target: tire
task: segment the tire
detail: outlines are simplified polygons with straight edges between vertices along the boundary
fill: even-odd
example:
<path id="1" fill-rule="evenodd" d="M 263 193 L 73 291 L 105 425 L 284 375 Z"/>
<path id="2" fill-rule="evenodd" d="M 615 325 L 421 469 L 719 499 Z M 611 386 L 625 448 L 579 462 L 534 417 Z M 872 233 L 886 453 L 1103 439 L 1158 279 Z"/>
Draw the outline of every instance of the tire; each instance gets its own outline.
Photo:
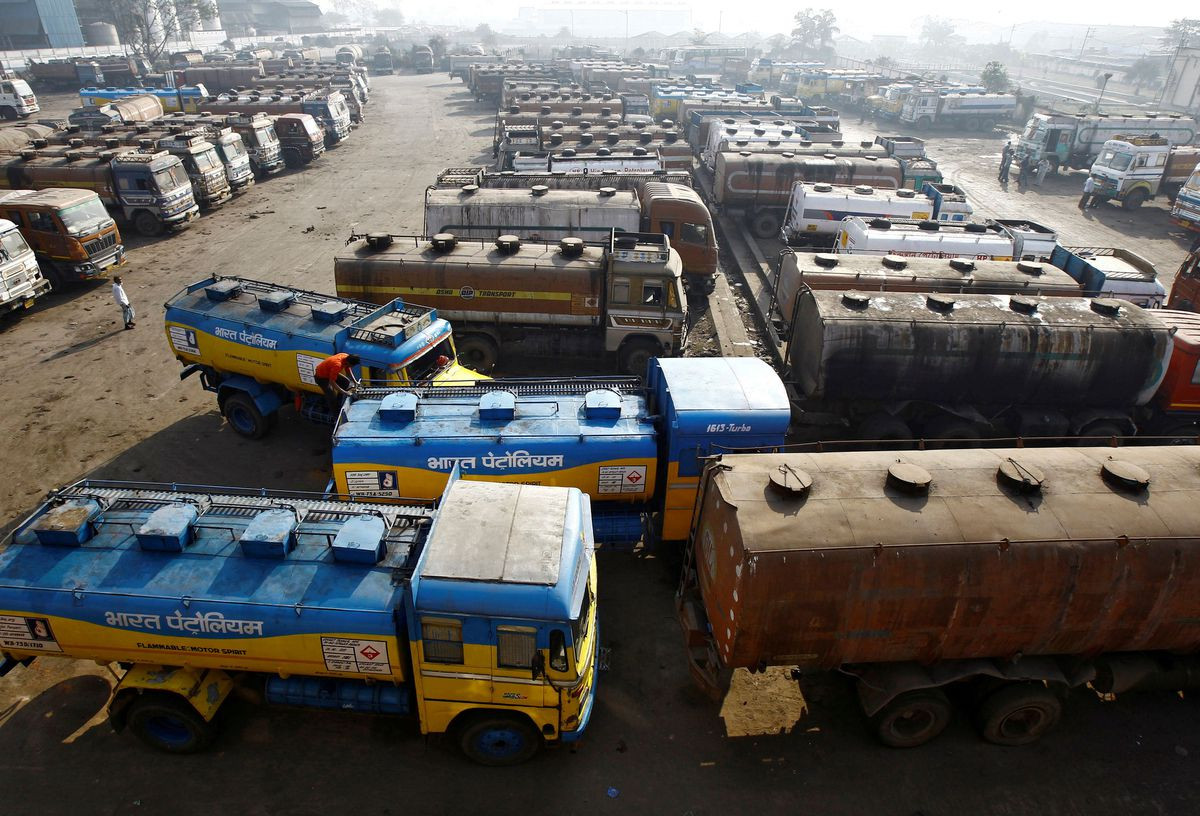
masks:
<path id="1" fill-rule="evenodd" d="M 140 234 L 147 237 L 159 237 L 165 230 L 165 226 L 160 219 L 148 211 L 143 210 L 136 213 L 133 219 L 133 225 L 136 231 Z"/>
<path id="2" fill-rule="evenodd" d="M 1125 210 L 1134 210 L 1139 208 L 1148 200 L 1149 196 L 1147 192 L 1141 187 L 1130 192 L 1121 202 L 1122 206 Z"/>
<path id="3" fill-rule="evenodd" d="M 755 213 L 749 217 L 748 222 L 750 230 L 755 237 L 762 239 L 779 238 L 782 224 L 779 215 L 772 211 L 764 210 Z"/>
<path id="4" fill-rule="evenodd" d="M 878 739 L 887 746 L 897 748 L 913 748 L 927 743 L 938 737 L 952 719 L 953 713 L 952 707 L 944 692 L 938 689 L 924 689 L 904 693 L 895 698 L 872 718 L 872 724 Z"/>
<path id="5" fill-rule="evenodd" d="M 293 148 L 283 150 L 284 165 L 290 169 L 295 169 L 303 166 L 304 162 L 299 151 Z"/>
<path id="6" fill-rule="evenodd" d="M 981 435 L 978 429 L 973 423 L 952 415 L 943 415 L 934 418 L 926 423 L 923 435 L 925 439 L 934 442 L 928 447 L 935 448 L 960 447 L 979 447 Z"/>
<path id="7" fill-rule="evenodd" d="M 270 422 L 259 410 L 249 395 L 242 393 L 232 393 L 222 403 L 222 411 L 231 428 L 240 435 L 247 438 L 256 440 L 264 437 L 270 429 Z"/>
<path id="8" fill-rule="evenodd" d="M 964 127 L 967 132 L 976 132 L 980 130 L 981 123 L 977 120 L 973 119 L 966 119 L 964 122 Z"/>
<path id="9" fill-rule="evenodd" d="M 17 113 L 14 107 L 10 106 L 2 106 L 0 109 L 0 118 L 7 120 L 16 120 L 18 117 Z"/>
<path id="10" fill-rule="evenodd" d="M 542 746 L 542 737 L 527 719 L 497 714 L 492 716 L 479 717 L 467 722 L 459 732 L 459 746 L 465 756 L 476 763 L 489 766 L 510 766 L 522 763 L 532 758 Z"/>
<path id="11" fill-rule="evenodd" d="M 977 713 L 978 725 L 984 739 L 996 745 L 1016 746 L 1029 744 L 1036 741 L 1055 726 L 1061 717 L 1062 704 L 1058 697 L 1047 687 L 1031 683 L 1013 683 L 1002 687 L 987 697 L 980 705 Z"/>
<path id="12" fill-rule="evenodd" d="M 1094 445 L 1098 443 L 1107 443 L 1114 437 L 1121 437 L 1126 435 L 1125 429 L 1115 422 L 1100 420 L 1092 423 L 1081 429 L 1076 444 L 1082 446 Z"/>
<path id="13" fill-rule="evenodd" d="M 174 754 L 185 754 L 196 753 L 205 749 L 215 740 L 217 733 L 215 724 L 207 721 L 189 704 L 182 698 L 167 693 L 145 693 L 131 703 L 126 713 L 126 727 L 136 736 L 149 746 L 161 751 Z"/>
<path id="14" fill-rule="evenodd" d="M 633 340 L 628 342 L 620 349 L 620 368 L 623 373 L 641 377 L 645 377 L 649 360 L 661 353 L 661 347 L 655 342 L 644 340 Z"/>
<path id="15" fill-rule="evenodd" d="M 912 431 L 904 421 L 890 414 L 881 412 L 867 417 L 857 428 L 855 432 L 856 438 L 860 440 L 877 441 L 910 441 L 914 438 Z"/>
<path id="16" fill-rule="evenodd" d="M 469 369 L 478 373 L 487 373 L 494 369 L 498 361 L 498 348 L 492 339 L 484 335 L 468 335 L 456 340 L 457 362 Z"/>
<path id="17" fill-rule="evenodd" d="M 52 266 L 42 274 L 50 283 L 50 292 L 61 293 L 67 284 L 57 266 Z"/>
<path id="18" fill-rule="evenodd" d="M 921 116 L 915 123 L 917 128 L 921 130 L 928 130 L 932 125 L 932 119 L 928 116 Z"/>

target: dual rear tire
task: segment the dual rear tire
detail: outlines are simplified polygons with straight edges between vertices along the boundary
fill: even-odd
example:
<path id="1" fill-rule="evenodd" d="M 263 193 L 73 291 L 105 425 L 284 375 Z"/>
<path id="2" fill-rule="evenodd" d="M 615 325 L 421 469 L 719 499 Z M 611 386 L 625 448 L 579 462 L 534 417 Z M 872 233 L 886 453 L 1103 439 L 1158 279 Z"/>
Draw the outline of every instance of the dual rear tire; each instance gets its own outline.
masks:
<path id="1" fill-rule="evenodd" d="M 1013 682 L 1003 684 L 980 701 L 975 710 L 976 725 L 982 737 L 993 744 L 1008 746 L 1026 745 L 1036 741 L 1053 728 L 1062 717 L 1062 703 L 1058 695 L 1045 685 L 1034 682 Z M 932 688 L 906 692 L 897 696 L 872 717 L 872 727 L 878 739 L 888 747 L 911 748 L 928 743 L 941 734 L 953 719 L 954 711 L 949 699 L 942 689 Z"/>

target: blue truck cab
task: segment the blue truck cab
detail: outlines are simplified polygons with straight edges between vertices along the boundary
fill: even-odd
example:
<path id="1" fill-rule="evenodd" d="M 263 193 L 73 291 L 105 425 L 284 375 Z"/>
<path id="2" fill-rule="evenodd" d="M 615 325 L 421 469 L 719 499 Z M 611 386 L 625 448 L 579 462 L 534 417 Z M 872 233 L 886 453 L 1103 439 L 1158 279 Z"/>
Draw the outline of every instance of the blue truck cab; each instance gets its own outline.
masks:
<path id="1" fill-rule="evenodd" d="M 56 491 L 0 545 L 0 675 L 48 656 L 119 663 L 123 672 L 107 707 L 110 723 L 160 750 L 178 754 L 201 751 L 219 738 L 219 712 L 237 685 L 256 690 L 268 704 L 417 718 L 422 734 L 445 734 L 471 759 L 487 765 L 516 765 L 547 745 L 578 742 L 590 721 L 598 679 L 597 578 L 588 498 L 577 490 L 452 480 L 440 500 L 391 504 L 348 502 L 317 494 L 207 487 L 83 481 Z"/>
<path id="2" fill-rule="evenodd" d="M 243 278 L 214 276 L 191 285 L 166 302 L 165 328 L 171 350 L 184 366 L 181 378 L 199 373 L 204 389 L 216 393 L 219 406 L 235 431 L 250 438 L 264 437 L 282 406 L 295 403 L 306 418 L 332 423 L 314 370 L 324 359 L 338 352 L 360 357 L 360 378 L 369 384 L 399 384 L 417 380 L 453 381 L 474 380 L 479 376 L 457 365 L 450 324 L 431 309 L 396 300 L 381 306 Z"/>
<path id="3" fill-rule="evenodd" d="M 1161 308 L 1166 300 L 1166 290 L 1157 276 L 1156 268 L 1150 261 L 1131 251 L 1118 248 L 1090 247 L 1071 247 L 1055 245 L 1050 255 L 1050 263 L 1066 272 L 1080 284 L 1086 297 L 1104 297 L 1124 299 L 1144 308 Z"/>
<path id="4" fill-rule="evenodd" d="M 784 443 L 791 412 L 784 384 L 766 362 L 753 358 L 652 358 L 645 383 L 629 377 L 481 381 L 469 386 L 368 389 L 344 405 L 334 436 L 333 461 L 335 489 L 351 497 L 436 497 L 455 468 L 471 479 L 578 488 L 593 498 L 596 539 L 604 543 L 623 544 L 639 540 L 647 518 L 661 513 L 662 538 L 670 541 L 685 540 L 702 467 L 701 458 L 730 450 L 778 447 Z"/>

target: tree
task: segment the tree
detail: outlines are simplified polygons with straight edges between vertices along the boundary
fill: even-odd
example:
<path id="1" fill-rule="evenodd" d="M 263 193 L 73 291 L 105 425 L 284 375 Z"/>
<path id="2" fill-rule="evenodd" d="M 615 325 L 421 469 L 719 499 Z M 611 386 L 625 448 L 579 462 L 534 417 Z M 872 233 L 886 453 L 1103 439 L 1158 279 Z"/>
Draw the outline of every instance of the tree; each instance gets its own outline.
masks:
<path id="1" fill-rule="evenodd" d="M 401 10 L 397 7 L 386 7 L 375 10 L 374 19 L 377 25 L 388 27 L 398 27 L 403 25 L 405 19 Z"/>
<path id="2" fill-rule="evenodd" d="M 445 38 L 440 35 L 432 35 L 427 42 L 434 56 L 435 60 L 440 60 L 445 54 L 447 44 Z"/>
<path id="3" fill-rule="evenodd" d="M 836 17 L 830 9 L 816 10 L 808 8 L 794 16 L 795 26 L 791 33 L 793 43 L 800 51 L 802 55 L 816 54 L 831 50 L 833 36 L 840 30 L 836 25 Z"/>
<path id="4" fill-rule="evenodd" d="M 555 35 L 555 39 L 560 40 L 569 40 L 573 37 L 571 30 L 566 26 L 562 26 Z"/>
<path id="5" fill-rule="evenodd" d="M 217 13 L 216 3 L 211 0 L 107 0 L 106 7 L 122 41 L 137 55 L 153 63 L 161 56 L 168 42 L 192 31 L 201 19 L 212 19 Z"/>
<path id="6" fill-rule="evenodd" d="M 1200 34 L 1200 19 L 1190 18 L 1181 18 L 1173 20 L 1167 31 L 1167 41 L 1170 46 L 1177 46 L 1184 47 L 1195 41 Z"/>
<path id="7" fill-rule="evenodd" d="M 475 36 L 479 39 L 482 44 L 486 46 L 493 46 L 497 43 L 497 38 L 495 33 L 487 23 L 480 23 L 474 31 Z"/>
<path id="8" fill-rule="evenodd" d="M 1135 85 L 1135 94 L 1140 93 L 1143 84 L 1156 82 L 1161 76 L 1163 69 L 1162 65 L 1159 61 L 1146 57 L 1142 57 L 1135 61 L 1124 73 L 1124 80 Z"/>
<path id="9" fill-rule="evenodd" d="M 705 44 L 709 36 L 710 35 L 699 28 L 695 28 L 689 39 L 690 44 L 699 46 Z"/>
<path id="10" fill-rule="evenodd" d="M 768 55 L 772 57 L 776 57 L 783 52 L 787 45 L 788 41 L 786 36 L 782 34 L 776 34 L 767 39 Z"/>
<path id="11" fill-rule="evenodd" d="M 879 68 L 893 68 L 897 66 L 897 62 L 894 58 L 887 56 L 882 56 L 877 58 L 872 62 Z"/>
<path id="12" fill-rule="evenodd" d="M 986 64 L 980 76 L 980 82 L 989 93 L 1001 93 L 1007 90 L 1009 86 L 1009 76 L 1006 67 L 998 61 L 991 61 Z"/>
<path id="13" fill-rule="evenodd" d="M 926 18 L 921 31 L 921 40 L 924 46 L 929 49 L 943 48 L 950 44 L 955 33 L 955 25 L 947 20 L 935 18 Z"/>

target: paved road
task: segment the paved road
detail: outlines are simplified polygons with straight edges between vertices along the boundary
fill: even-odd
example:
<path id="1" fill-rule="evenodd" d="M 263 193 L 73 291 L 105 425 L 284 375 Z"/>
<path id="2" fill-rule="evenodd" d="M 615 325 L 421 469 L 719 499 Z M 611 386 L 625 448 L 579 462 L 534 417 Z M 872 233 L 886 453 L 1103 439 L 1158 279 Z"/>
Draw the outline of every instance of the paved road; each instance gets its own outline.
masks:
<path id="1" fill-rule="evenodd" d="M 47 661 L 0 679 L 0 780 L 7 813 L 203 814 L 466 813 L 860 814 L 888 816 L 1186 814 L 1199 812 L 1197 704 L 1171 695 L 1132 696 L 1113 703 L 1074 697 L 1062 728 L 1037 746 L 1013 751 L 981 743 L 963 718 L 936 744 L 912 752 L 883 749 L 868 736 L 848 687 L 834 678 L 806 684 L 803 692 L 781 672 L 739 676 L 721 708 L 699 698 L 690 685 L 671 599 L 679 566 L 673 553 L 607 553 L 600 558 L 601 637 L 613 650 L 613 670 L 603 675 L 591 732 L 578 753 L 552 752 L 519 769 L 489 770 L 467 765 L 441 744 L 425 744 L 410 724 L 366 717 L 233 706 L 219 749 L 199 757 L 164 757 L 110 731 L 98 717 L 112 677 L 92 664 Z M 283 420 L 272 438 L 252 444 L 230 434 L 195 381 L 180 382 L 160 330 L 161 302 L 184 284 L 213 271 L 232 272 L 330 289 L 333 254 L 353 225 L 418 230 L 423 186 L 444 166 L 472 161 L 488 149 L 491 118 L 442 76 L 378 79 L 366 126 L 309 171 L 269 181 L 183 235 L 136 248 L 126 277 L 142 317 L 136 330 L 122 333 L 106 287 L 78 291 L 0 326 L 0 349 L 9 363 L 0 435 L 6 441 L 0 517 L 12 518 L 49 487 L 84 474 L 303 488 L 320 488 L 327 476 L 328 446 L 322 429 Z M 987 181 L 985 170 L 1000 142 L 967 141 L 945 154 L 964 179 Z M 1053 196 L 999 197 L 997 205 L 1027 201 L 1031 216 L 1066 198 L 1066 190 Z"/>

